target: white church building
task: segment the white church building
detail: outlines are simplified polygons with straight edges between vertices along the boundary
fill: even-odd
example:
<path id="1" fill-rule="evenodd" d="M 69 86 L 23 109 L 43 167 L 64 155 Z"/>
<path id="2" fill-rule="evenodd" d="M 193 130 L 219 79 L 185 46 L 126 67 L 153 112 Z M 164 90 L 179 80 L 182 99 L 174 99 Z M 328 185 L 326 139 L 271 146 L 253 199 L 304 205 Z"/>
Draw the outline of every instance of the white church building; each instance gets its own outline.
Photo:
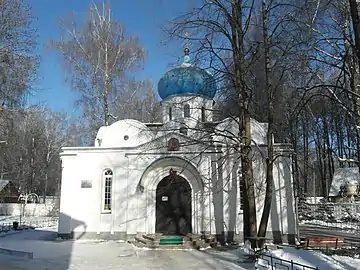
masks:
<path id="1" fill-rule="evenodd" d="M 213 109 L 216 86 L 215 80 L 208 72 L 190 64 L 186 49 L 184 61 L 180 66 L 167 72 L 158 82 L 158 91 L 161 98 L 163 119 L 161 123 L 144 123 L 129 119 L 117 121 L 109 126 L 100 127 L 93 147 L 64 147 L 61 152 L 62 166 L 60 213 L 58 232 L 60 237 L 85 237 L 105 239 L 129 239 L 140 233 L 145 234 L 183 235 L 192 234 L 224 235 L 229 238 L 239 240 L 243 239 L 243 217 L 241 167 L 236 139 L 239 129 L 236 119 L 229 118 L 219 122 L 213 122 Z M 274 163 L 274 189 L 272 205 L 268 228 L 268 235 L 278 241 L 294 241 L 296 233 L 291 152 L 288 144 L 275 144 L 276 154 L 281 154 Z M 253 164 L 257 198 L 258 222 L 261 216 L 265 190 L 265 165 L 267 124 L 252 120 L 252 130 L 254 160 Z"/>

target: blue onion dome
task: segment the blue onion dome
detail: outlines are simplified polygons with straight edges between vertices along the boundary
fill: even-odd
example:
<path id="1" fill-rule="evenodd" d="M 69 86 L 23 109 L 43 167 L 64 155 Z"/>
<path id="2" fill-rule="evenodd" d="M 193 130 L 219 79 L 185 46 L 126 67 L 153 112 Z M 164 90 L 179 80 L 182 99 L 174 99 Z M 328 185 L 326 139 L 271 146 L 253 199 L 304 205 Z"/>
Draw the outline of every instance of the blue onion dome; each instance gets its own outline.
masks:
<path id="1" fill-rule="evenodd" d="M 183 62 L 180 66 L 170 70 L 159 80 L 158 86 L 158 90 L 159 96 L 163 99 L 173 96 L 192 95 L 198 95 L 213 99 L 216 93 L 216 82 L 214 77 L 208 72 L 200 68 L 194 66 L 190 64 L 190 58 L 188 54 L 188 49 L 186 48 Z"/>

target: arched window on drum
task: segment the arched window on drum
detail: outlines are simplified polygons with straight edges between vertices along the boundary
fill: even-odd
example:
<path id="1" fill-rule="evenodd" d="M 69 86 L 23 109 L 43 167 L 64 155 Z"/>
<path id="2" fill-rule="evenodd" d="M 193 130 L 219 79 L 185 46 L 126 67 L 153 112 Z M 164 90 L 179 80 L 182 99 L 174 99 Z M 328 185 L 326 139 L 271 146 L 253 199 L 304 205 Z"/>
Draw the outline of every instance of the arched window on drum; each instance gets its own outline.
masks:
<path id="1" fill-rule="evenodd" d="M 201 121 L 204 122 L 206 121 L 206 116 L 205 107 L 202 107 L 201 110 Z"/>
<path id="2" fill-rule="evenodd" d="M 185 104 L 184 107 L 184 117 L 190 117 L 190 105 L 189 104 Z"/>
<path id="3" fill-rule="evenodd" d="M 169 121 L 173 120 L 172 119 L 172 107 L 169 107 L 168 110 Z"/>

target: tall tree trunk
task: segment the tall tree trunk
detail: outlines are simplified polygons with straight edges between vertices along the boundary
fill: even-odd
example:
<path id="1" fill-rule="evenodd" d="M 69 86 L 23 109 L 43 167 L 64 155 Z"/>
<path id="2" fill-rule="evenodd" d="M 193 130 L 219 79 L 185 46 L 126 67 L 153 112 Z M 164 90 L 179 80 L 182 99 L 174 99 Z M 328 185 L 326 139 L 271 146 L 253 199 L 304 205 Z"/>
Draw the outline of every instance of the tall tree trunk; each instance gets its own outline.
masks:
<path id="1" fill-rule="evenodd" d="M 43 194 L 44 192 L 43 199 L 43 203 L 45 204 L 46 202 L 47 190 L 48 174 L 48 169 L 45 173 L 45 178 L 44 189 Z"/>
<path id="2" fill-rule="evenodd" d="M 329 181 L 327 187 L 327 198 L 328 196 L 330 187 L 332 179 L 333 179 L 334 171 L 334 162 L 332 150 L 333 149 L 329 148 L 327 150 L 328 159 L 329 173 Z"/>
<path id="3" fill-rule="evenodd" d="M 319 149 L 321 152 L 322 170 L 321 181 L 321 193 L 324 198 L 326 193 L 326 188 L 327 184 L 326 184 L 328 172 L 327 171 L 328 167 L 327 166 L 327 151 L 326 153 L 327 145 L 327 141 L 326 137 L 328 133 L 327 131 L 328 127 L 326 122 L 326 118 L 325 115 L 321 115 L 322 125 L 322 133 L 320 149 Z"/>
<path id="4" fill-rule="evenodd" d="M 329 124 L 328 126 L 326 115 L 323 116 L 324 134 L 324 166 L 327 168 L 328 174 L 325 174 L 325 192 L 323 192 L 324 197 L 328 196 L 329 189 L 329 185 L 331 182 L 332 177 L 333 173 L 332 158 L 331 152 L 330 137 Z M 327 160 L 327 165 L 326 163 Z"/>
<path id="5" fill-rule="evenodd" d="M 350 11 L 353 27 L 354 36 L 355 42 L 355 50 L 354 59 L 355 57 L 354 66 L 355 66 L 353 82 L 353 86 L 355 105 L 356 123 L 357 145 L 357 150 L 358 158 L 360 155 L 360 106 L 359 85 L 358 87 L 359 82 L 360 58 L 360 22 L 357 5 L 357 0 L 349 0 L 350 7 Z M 358 161 L 358 165 L 360 164 Z M 360 171 L 360 165 L 359 168 Z"/>
<path id="6" fill-rule="evenodd" d="M 240 118 L 239 129 L 241 153 L 241 161 L 242 177 L 245 183 L 244 202 L 244 239 L 248 239 L 248 237 L 255 237 L 257 233 L 256 206 L 255 199 L 255 188 L 253 175 L 252 160 L 253 156 L 252 152 L 251 123 L 250 113 L 249 109 L 250 97 L 246 87 L 245 78 L 245 64 L 244 41 L 244 35 L 242 25 L 243 11 L 242 0 L 232 0 L 232 20 L 230 21 L 232 38 L 232 45 L 235 73 L 235 85 L 238 95 L 238 99 L 240 110 Z M 254 241 L 252 241 L 252 246 L 255 247 Z"/>
<path id="7" fill-rule="evenodd" d="M 109 63 L 108 62 L 108 47 L 106 43 L 105 46 L 105 57 L 104 61 L 105 69 L 105 90 L 103 94 L 103 98 L 104 114 L 105 126 L 108 126 L 110 123 L 110 116 L 109 109 L 108 98 L 111 88 L 111 84 L 108 67 Z"/>
<path id="8" fill-rule="evenodd" d="M 308 140 L 309 138 L 307 118 L 308 115 L 305 110 L 304 113 L 302 121 L 303 141 L 303 159 L 304 157 L 303 166 L 303 173 L 304 189 L 304 193 L 307 194 L 308 192 L 308 168 L 309 170 L 308 159 L 309 158 L 308 151 L 309 144 Z"/>
<path id="9" fill-rule="evenodd" d="M 270 214 L 272 198 L 273 186 L 273 174 L 274 152 L 273 138 L 274 130 L 274 106 L 273 102 L 274 97 L 273 88 L 270 81 L 270 47 L 268 33 L 268 14 L 266 0 L 262 0 L 262 9 L 263 31 L 264 54 L 265 81 L 265 89 L 267 90 L 268 112 L 267 148 L 266 169 L 266 187 L 264 205 L 263 211 L 259 227 L 258 236 L 261 237 L 265 237 L 266 235 L 267 227 Z M 265 241 L 261 241 L 261 245 L 262 247 Z"/>
<path id="10" fill-rule="evenodd" d="M 103 101 L 104 117 L 104 122 L 105 126 L 108 126 L 110 123 L 109 105 L 108 102 L 108 92 L 106 89 L 102 95 L 103 95 Z M 107 89 L 107 86 L 106 87 Z"/>
<path id="11" fill-rule="evenodd" d="M 345 55 L 346 57 L 344 60 L 349 67 L 350 71 L 349 82 L 350 80 L 350 87 L 352 91 L 354 91 L 353 80 L 355 72 L 354 62 L 353 51 L 350 45 L 351 40 L 352 40 L 348 25 L 350 20 L 350 16 L 348 8 L 348 4 L 344 3 L 344 17 L 342 26 L 343 42 L 345 51 L 349 53 Z M 347 119 L 349 118 L 349 113 L 344 116 L 337 114 L 336 123 L 336 128 L 338 135 L 339 133 L 338 140 L 338 157 L 343 157 L 346 155 L 345 142 L 346 133 L 348 132 L 349 127 Z M 344 167 L 344 162 L 339 162 L 339 167 Z M 352 98 L 353 102 L 356 99 Z M 351 123 L 351 118 L 350 121 Z"/>
<path id="12" fill-rule="evenodd" d="M 337 147 L 337 153 L 338 157 L 343 157 L 343 149 L 344 141 L 343 130 L 342 126 L 343 127 L 341 119 L 338 115 L 335 119 L 335 128 Z M 343 163 L 342 162 L 338 165 L 341 167 L 343 167 Z"/>
<path id="13" fill-rule="evenodd" d="M 312 193 L 308 196 L 316 194 L 317 197 L 318 193 L 317 190 L 319 190 L 318 185 L 317 187 L 318 180 L 317 182 L 318 176 L 319 175 L 320 175 L 321 183 L 323 183 L 324 175 L 323 163 L 322 154 L 322 149 L 321 140 L 319 132 L 316 132 L 315 148 L 316 152 L 316 158 L 318 166 L 316 167 L 312 166 L 312 172 L 313 174 L 311 179 L 312 184 L 311 187 Z M 313 165 L 317 164 L 315 163 L 316 164 L 311 164 Z M 315 186 L 315 191 L 314 189 Z"/>
<path id="14" fill-rule="evenodd" d="M 47 192 L 48 184 L 48 177 L 50 165 L 50 146 L 48 146 L 46 158 L 45 174 L 44 185 L 44 189 L 43 193 L 44 193 L 43 198 L 43 202 L 45 205 L 46 201 Z"/>
<path id="15" fill-rule="evenodd" d="M 296 120 L 291 120 L 290 122 L 290 126 L 291 134 L 290 132 L 291 142 L 293 146 L 295 155 L 293 155 L 293 163 L 294 179 L 296 187 L 296 196 L 300 196 L 304 191 L 302 188 L 300 191 L 300 187 L 299 170 L 298 157 L 297 152 L 298 154 L 298 148 L 297 135 L 296 135 L 298 131 Z"/>

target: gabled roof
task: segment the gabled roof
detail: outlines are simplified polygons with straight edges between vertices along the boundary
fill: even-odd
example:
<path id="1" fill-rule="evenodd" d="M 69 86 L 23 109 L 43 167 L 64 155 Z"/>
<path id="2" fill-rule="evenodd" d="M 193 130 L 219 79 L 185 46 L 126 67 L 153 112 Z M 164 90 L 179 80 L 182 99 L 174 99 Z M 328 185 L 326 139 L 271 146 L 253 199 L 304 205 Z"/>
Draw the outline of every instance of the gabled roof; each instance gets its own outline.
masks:
<path id="1" fill-rule="evenodd" d="M 169 139 L 173 138 L 178 139 L 181 145 L 182 150 L 180 151 L 182 152 L 188 147 L 192 147 L 196 144 L 198 148 L 199 147 L 198 151 L 203 151 L 203 149 L 201 148 L 209 149 L 210 142 L 210 138 L 209 140 L 200 140 L 180 133 L 175 131 L 171 132 L 168 132 L 152 140 L 141 145 L 139 145 L 138 149 L 147 150 L 151 152 L 152 151 L 158 151 L 163 149 L 164 151 L 167 147 L 167 144 L 169 140 Z"/>

